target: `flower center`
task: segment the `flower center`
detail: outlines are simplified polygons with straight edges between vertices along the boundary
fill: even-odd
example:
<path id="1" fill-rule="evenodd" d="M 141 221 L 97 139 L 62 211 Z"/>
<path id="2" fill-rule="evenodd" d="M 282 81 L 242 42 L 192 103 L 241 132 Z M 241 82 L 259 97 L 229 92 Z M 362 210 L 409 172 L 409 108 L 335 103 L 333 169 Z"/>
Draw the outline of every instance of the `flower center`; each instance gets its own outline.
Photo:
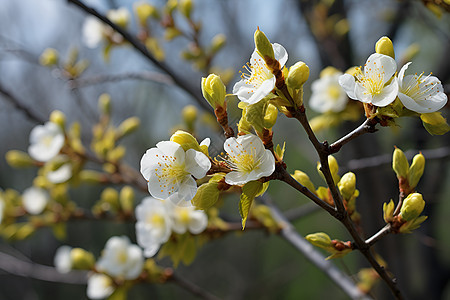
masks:
<path id="1" fill-rule="evenodd" d="M 185 164 L 179 164 L 176 157 L 164 155 L 160 158 L 162 158 L 163 162 L 158 162 L 158 167 L 160 168 L 155 169 L 158 180 L 160 182 L 160 186 L 162 190 L 167 188 L 167 183 L 172 184 L 170 193 L 175 192 L 175 186 L 182 181 L 185 176 L 190 174 L 185 170 Z"/>
<path id="2" fill-rule="evenodd" d="M 52 143 L 53 138 L 52 137 L 52 136 L 47 135 L 45 136 L 41 139 L 41 141 L 46 147 L 50 147 Z"/>
<path id="3" fill-rule="evenodd" d="M 420 101 L 425 100 L 430 96 L 434 94 L 439 92 L 439 90 L 434 90 L 434 88 L 438 82 L 433 82 L 427 83 L 428 79 L 433 74 L 430 74 L 424 78 L 422 78 L 424 73 L 422 73 L 419 75 L 415 74 L 415 75 L 411 77 L 405 88 L 402 92 L 410 97 Z"/>
<path id="4" fill-rule="evenodd" d="M 163 227 L 165 224 L 165 220 L 163 216 L 155 213 L 150 216 L 148 220 L 148 223 L 156 227 Z"/>
<path id="5" fill-rule="evenodd" d="M 186 209 L 183 209 L 178 211 L 179 219 L 181 223 L 186 225 L 190 222 L 190 218 L 189 213 Z"/>
<path id="6" fill-rule="evenodd" d="M 340 86 L 334 85 L 330 86 L 329 86 L 327 90 L 327 95 L 328 93 L 329 98 L 335 101 L 337 101 L 341 94 L 341 90 Z"/>
<path id="7" fill-rule="evenodd" d="M 265 80 L 270 79 L 273 75 L 268 69 L 266 66 L 265 62 L 260 58 L 258 59 L 253 59 L 253 61 L 243 66 L 246 72 L 241 72 L 241 78 L 243 78 L 244 79 L 246 84 L 251 85 L 255 87 L 259 87 Z"/>
<path id="8" fill-rule="evenodd" d="M 127 260 L 127 254 L 125 250 L 121 250 L 121 252 L 120 250 L 117 256 L 117 261 L 122 264 L 125 264 Z"/>

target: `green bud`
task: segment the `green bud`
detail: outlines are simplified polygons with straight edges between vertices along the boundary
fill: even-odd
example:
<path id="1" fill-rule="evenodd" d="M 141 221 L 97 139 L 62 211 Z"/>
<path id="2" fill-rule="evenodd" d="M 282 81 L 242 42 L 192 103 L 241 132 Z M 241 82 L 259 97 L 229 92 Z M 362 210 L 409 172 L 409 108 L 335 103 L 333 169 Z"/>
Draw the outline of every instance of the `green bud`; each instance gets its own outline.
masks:
<path id="1" fill-rule="evenodd" d="M 44 50 L 39 59 L 39 63 L 43 66 L 50 67 L 48 66 L 52 66 L 58 64 L 59 59 L 59 55 L 58 51 L 52 48 L 48 48 Z"/>
<path id="2" fill-rule="evenodd" d="M 405 48 L 407 49 L 403 51 L 402 56 L 402 61 L 412 61 L 420 51 L 420 45 L 416 43 L 414 43 Z"/>
<path id="3" fill-rule="evenodd" d="M 165 9 L 168 14 L 170 14 L 176 9 L 178 5 L 178 1 L 176 0 L 168 0 L 166 3 Z"/>
<path id="4" fill-rule="evenodd" d="M 300 89 L 307 80 L 308 80 L 309 76 L 309 68 L 305 63 L 300 61 L 295 64 L 289 68 L 289 73 L 286 82 L 289 88 L 296 89 Z"/>
<path id="5" fill-rule="evenodd" d="M 442 135 L 450 131 L 450 127 L 446 120 L 441 114 L 441 112 L 435 112 L 431 113 L 421 114 L 420 117 L 426 130 L 432 135 Z"/>
<path id="6" fill-rule="evenodd" d="M 400 216 L 401 216 L 403 220 L 408 221 L 412 220 L 416 218 L 421 214 L 423 210 L 425 205 L 425 201 L 423 199 L 422 195 L 419 193 L 412 193 L 407 196 L 403 201 L 402 208 L 401 206 Z"/>
<path id="7" fill-rule="evenodd" d="M 102 203 L 102 205 L 105 204 L 104 209 L 107 210 L 111 209 L 115 211 L 118 209 L 119 205 L 119 195 L 117 191 L 113 188 L 109 187 L 105 188 L 101 194 L 100 199 Z"/>
<path id="8" fill-rule="evenodd" d="M 104 177 L 103 174 L 97 171 L 91 170 L 83 170 L 79 172 L 79 177 L 82 182 L 97 184 L 97 183 L 101 183 L 104 181 Z"/>
<path id="9" fill-rule="evenodd" d="M 178 36 L 182 34 L 181 33 L 177 28 L 173 27 L 167 27 L 165 31 L 164 37 L 167 41 L 171 41 L 172 40 Z"/>
<path id="10" fill-rule="evenodd" d="M 269 57 L 267 58 L 275 59 L 274 55 L 273 46 L 263 32 L 259 30 L 259 27 L 255 32 L 254 36 L 255 46 L 258 53 L 262 58 Z"/>
<path id="11" fill-rule="evenodd" d="M 414 189 L 417 185 L 419 181 L 423 174 L 425 165 L 425 158 L 421 153 L 414 156 L 412 163 L 409 169 L 408 176 L 408 182 L 411 189 Z"/>
<path id="12" fill-rule="evenodd" d="M 133 188 L 129 186 L 126 186 L 121 189 L 119 197 L 120 205 L 122 210 L 127 213 L 132 213 L 134 208 L 134 204 L 135 196 Z"/>
<path id="13" fill-rule="evenodd" d="M 182 110 L 181 114 L 184 122 L 187 126 L 187 127 L 192 129 L 194 128 L 194 124 L 197 119 L 197 114 L 198 116 L 197 110 L 198 112 L 197 108 L 193 105 L 186 105 Z"/>
<path id="14" fill-rule="evenodd" d="M 120 137 L 127 135 L 133 132 L 138 129 L 139 125 L 140 125 L 140 121 L 138 117 L 130 117 L 122 122 L 119 126 L 118 128 L 118 132 L 117 132 Z"/>
<path id="15" fill-rule="evenodd" d="M 140 24 L 144 27 L 148 18 L 151 17 L 158 19 L 159 18 L 159 14 L 156 8 L 152 5 L 148 3 L 137 3 L 134 7 L 135 12 Z"/>
<path id="16" fill-rule="evenodd" d="M 109 94 L 105 93 L 104 93 L 100 95 L 98 101 L 99 109 L 102 114 L 109 115 L 111 111 L 111 98 Z"/>
<path id="17" fill-rule="evenodd" d="M 421 223 L 422 223 L 429 217 L 427 216 L 420 216 L 410 221 L 408 221 L 401 226 L 399 230 L 400 233 L 410 233 L 414 230 L 420 227 Z"/>
<path id="18" fill-rule="evenodd" d="M 347 172 L 349 173 L 344 174 L 338 184 L 338 187 L 344 199 L 348 200 L 351 199 L 356 189 L 356 177 L 354 173 L 350 172 Z"/>
<path id="19" fill-rule="evenodd" d="M 340 73 L 340 71 L 334 67 L 330 66 L 329 66 L 325 68 L 320 72 L 320 78 L 329 77 L 327 76 L 332 76 L 332 75 Z"/>
<path id="20" fill-rule="evenodd" d="M 219 76 L 215 74 L 211 74 L 206 78 L 202 78 L 201 85 L 202 93 L 204 97 L 213 108 L 215 108 L 219 106 L 223 107 L 225 102 L 226 88 Z"/>
<path id="21" fill-rule="evenodd" d="M 396 147 L 393 154 L 393 158 L 392 167 L 398 178 L 407 178 L 407 177 L 409 166 L 408 160 L 402 150 Z"/>
<path id="22" fill-rule="evenodd" d="M 278 109 L 274 105 L 269 103 L 266 108 L 265 114 L 263 120 L 263 125 L 264 127 L 269 129 L 273 127 L 275 124 L 277 119 L 278 113 Z"/>
<path id="23" fill-rule="evenodd" d="M 72 269 L 85 270 L 89 270 L 94 268 L 95 263 L 95 259 L 92 253 L 85 250 L 81 248 L 73 248 L 70 253 L 70 257 L 72 262 Z"/>
<path id="24" fill-rule="evenodd" d="M 64 129 L 65 127 L 66 117 L 64 113 L 58 110 L 54 110 L 50 115 L 49 119 L 51 122 L 56 124 L 62 128 L 60 129 Z"/>
<path id="25" fill-rule="evenodd" d="M 120 160 L 124 157 L 126 153 L 126 149 L 124 146 L 120 145 L 107 152 L 107 160 L 109 161 L 116 162 Z"/>
<path id="26" fill-rule="evenodd" d="M 383 217 L 386 223 L 388 223 L 392 221 L 393 219 L 393 215 L 395 207 L 395 205 L 392 199 L 391 199 L 389 203 L 384 203 L 383 206 Z"/>
<path id="27" fill-rule="evenodd" d="M 314 185 L 307 174 L 301 171 L 297 170 L 296 169 L 293 175 L 292 175 L 296 181 L 297 181 L 304 186 L 310 190 L 310 191 L 315 192 L 315 188 Z"/>
<path id="28" fill-rule="evenodd" d="M 386 55 L 392 57 L 394 60 L 395 58 L 395 54 L 393 44 L 391 40 L 388 37 L 384 36 L 383 36 L 376 42 L 375 49 L 376 53 Z"/>
<path id="29" fill-rule="evenodd" d="M 310 234 L 305 237 L 310 243 L 317 247 L 321 248 L 330 252 L 334 252 L 335 250 L 332 244 L 332 242 L 330 238 L 326 233 L 320 232 L 318 233 Z"/>
<path id="30" fill-rule="evenodd" d="M 190 133 L 180 130 L 178 130 L 171 136 L 170 141 L 175 142 L 181 145 L 184 150 L 186 151 L 189 149 L 193 149 L 197 151 L 201 151 L 201 149 L 197 140 Z"/>
<path id="31" fill-rule="evenodd" d="M 180 0 L 178 7 L 178 9 L 186 18 L 190 19 L 191 14 L 193 7 L 193 5 L 192 0 Z"/>
<path id="32" fill-rule="evenodd" d="M 18 168 L 29 167 L 34 165 L 34 160 L 25 152 L 17 150 L 11 150 L 6 153 L 5 157 L 7 162 L 11 167 Z"/>
<path id="33" fill-rule="evenodd" d="M 329 155 L 328 158 L 328 162 L 330 170 L 330 172 L 333 178 L 334 183 L 337 184 L 340 180 L 340 176 L 338 175 L 339 167 L 337 160 L 331 155 Z M 321 166 L 320 162 L 318 162 L 317 167 L 317 169 L 320 175 L 324 178 L 321 170 Z"/>
<path id="34" fill-rule="evenodd" d="M 222 49 L 223 47 L 226 43 L 226 36 L 223 34 L 218 34 L 214 36 L 211 43 L 211 51 L 214 53 Z"/>

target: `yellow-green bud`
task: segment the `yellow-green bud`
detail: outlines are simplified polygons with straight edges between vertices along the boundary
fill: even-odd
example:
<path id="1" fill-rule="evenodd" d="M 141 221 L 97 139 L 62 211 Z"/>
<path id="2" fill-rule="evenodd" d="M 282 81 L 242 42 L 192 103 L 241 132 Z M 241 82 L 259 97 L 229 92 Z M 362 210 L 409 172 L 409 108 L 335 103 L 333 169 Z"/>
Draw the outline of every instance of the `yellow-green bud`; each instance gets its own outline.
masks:
<path id="1" fill-rule="evenodd" d="M 254 36 L 255 46 L 258 53 L 262 58 L 268 57 L 275 60 L 273 46 L 263 32 L 259 30 L 259 27 L 255 32 Z"/>
<path id="2" fill-rule="evenodd" d="M 171 41 L 172 40 L 176 37 L 180 35 L 181 33 L 177 28 L 173 27 L 167 27 L 165 31 L 164 37 L 167 41 Z"/>
<path id="3" fill-rule="evenodd" d="M 118 135 L 121 137 L 131 133 L 138 129 L 139 125 L 140 125 L 140 121 L 138 117 L 130 117 L 122 122 L 119 126 L 118 129 Z"/>
<path id="4" fill-rule="evenodd" d="M 295 64 L 289 68 L 289 73 L 286 82 L 288 86 L 289 87 L 293 89 L 298 89 L 302 87 L 304 83 L 308 80 L 309 76 L 309 67 L 303 62 L 300 61 Z"/>
<path id="5" fill-rule="evenodd" d="M 408 182 L 411 189 L 414 189 L 417 185 L 419 181 L 423 174 L 425 165 L 425 158 L 421 153 L 414 156 L 412 163 L 409 169 L 408 176 Z"/>
<path id="6" fill-rule="evenodd" d="M 434 135 L 442 135 L 450 131 L 450 127 L 447 123 L 445 118 L 441 115 L 441 112 L 435 112 L 431 113 L 421 114 L 420 117 L 426 130 L 431 134 Z"/>
<path id="7" fill-rule="evenodd" d="M 425 205 L 425 201 L 423 199 L 422 195 L 419 193 L 412 193 L 407 196 L 403 201 L 402 207 L 401 208 L 400 215 L 403 220 L 408 221 L 415 219 L 421 214 L 423 210 Z"/>
<path id="8" fill-rule="evenodd" d="M 47 177 L 43 176 L 39 175 L 41 176 L 36 176 L 33 180 L 33 186 L 40 188 L 44 188 L 44 189 L 51 183 L 45 178 Z"/>
<path id="9" fill-rule="evenodd" d="M 320 72 L 320 78 L 331 76 L 335 74 L 341 73 L 340 72 L 340 71 L 334 67 L 330 66 L 329 66 L 325 68 Z"/>
<path id="10" fill-rule="evenodd" d="M 383 36 L 376 42 L 375 49 L 376 53 L 386 55 L 391 57 L 395 60 L 395 56 L 393 44 L 391 40 L 388 37 L 384 36 Z"/>
<path id="11" fill-rule="evenodd" d="M 185 17 L 189 19 L 193 8 L 193 5 L 192 0 L 180 0 L 178 7 L 178 9 Z"/>
<path id="12" fill-rule="evenodd" d="M 307 174 L 301 171 L 297 170 L 296 169 L 293 175 L 292 175 L 296 181 L 297 181 L 304 186 L 310 190 L 310 191 L 315 192 L 315 187 L 314 185 Z"/>
<path id="13" fill-rule="evenodd" d="M 148 3 L 137 3 L 134 7 L 136 14 L 140 24 L 145 27 L 146 22 L 149 17 L 158 18 L 159 18 L 159 14 L 156 8 L 152 5 Z"/>
<path id="14" fill-rule="evenodd" d="M 19 240 L 23 240 L 27 238 L 32 235 L 35 231 L 36 230 L 34 226 L 30 223 L 26 223 L 21 226 L 18 227 L 17 230 L 14 235 L 13 238 Z"/>
<path id="15" fill-rule="evenodd" d="M 226 93 L 226 88 L 221 79 L 218 75 L 214 74 L 210 74 L 207 78 L 202 78 L 201 85 L 202 93 L 204 97 L 213 108 L 224 105 Z"/>
<path id="16" fill-rule="evenodd" d="M 349 200 L 353 195 L 356 189 L 356 177 L 354 173 L 350 172 L 349 172 L 345 174 L 344 174 L 338 184 L 338 187 L 344 199 Z"/>
<path id="17" fill-rule="evenodd" d="M 201 151 L 198 141 L 190 133 L 180 130 L 178 130 L 171 136 L 170 141 L 175 142 L 181 145 L 182 148 L 186 151 L 189 149 L 193 149 L 197 151 Z"/>
<path id="18" fill-rule="evenodd" d="M 26 153 L 22 151 L 16 150 L 11 150 L 6 153 L 5 157 L 7 162 L 11 167 L 20 168 L 25 167 L 29 167 L 34 165 L 34 160 Z"/>
<path id="19" fill-rule="evenodd" d="M 216 52 L 222 49 L 223 47 L 226 43 L 226 36 L 223 34 L 218 34 L 214 36 L 211 43 L 211 51 L 215 53 Z"/>
<path id="20" fill-rule="evenodd" d="M 332 242 L 330 238 L 326 233 L 320 232 L 318 233 L 310 234 L 305 237 L 310 243 L 317 247 L 321 248 L 330 252 L 334 252 L 334 248 L 332 244 Z"/>
<path id="21" fill-rule="evenodd" d="M 182 110 L 182 112 L 181 112 L 184 123 L 186 124 L 188 128 L 194 128 L 194 124 L 197 119 L 197 108 L 193 105 L 186 105 Z"/>
<path id="22" fill-rule="evenodd" d="M 104 181 L 104 177 L 103 174 L 97 171 L 91 170 L 83 170 L 79 172 L 79 177 L 82 182 L 90 183 L 97 184 L 95 183 L 100 183 Z"/>
<path id="23" fill-rule="evenodd" d="M 47 67 L 52 66 L 58 64 L 59 56 L 58 51 L 52 48 L 48 48 L 44 50 L 39 59 L 40 64 Z"/>
<path id="24" fill-rule="evenodd" d="M 393 154 L 393 158 L 392 167 L 398 178 L 407 178 L 407 176 L 409 168 L 409 164 L 407 159 L 405 155 L 401 149 L 397 148 L 396 147 Z"/>
<path id="25" fill-rule="evenodd" d="M 109 208 L 115 210 L 119 207 L 119 195 L 117 191 L 113 188 L 107 187 L 109 188 L 105 188 L 101 194 L 101 202 L 106 203 L 110 206 L 108 207 L 105 208 Z"/>
<path id="26" fill-rule="evenodd" d="M 126 149 L 124 146 L 120 145 L 107 152 L 107 160 L 114 162 L 116 162 L 120 160 L 124 157 L 126 153 Z"/>
<path id="27" fill-rule="evenodd" d="M 119 198 L 120 204 L 122 210 L 127 213 L 133 213 L 135 195 L 134 192 L 133 188 L 129 186 L 126 186 L 121 189 Z"/>
<path id="28" fill-rule="evenodd" d="M 60 129 L 64 129 L 65 127 L 66 117 L 64 113 L 58 110 L 54 110 L 50 115 L 49 119 L 51 122 L 56 124 L 62 128 Z"/>
<path id="29" fill-rule="evenodd" d="M 177 0 L 168 0 L 165 7 L 166 12 L 170 14 L 177 8 L 178 2 Z"/>
<path id="30" fill-rule="evenodd" d="M 85 270 L 89 270 L 93 268 L 95 264 L 95 260 L 93 254 L 81 248 L 73 248 L 70 253 L 70 257 L 72 264 L 72 269 Z"/>
<path id="31" fill-rule="evenodd" d="M 263 121 L 263 125 L 264 127 L 269 129 L 273 127 L 275 124 L 277 119 L 278 113 L 278 109 L 274 105 L 269 103 L 267 106 L 264 117 Z"/>
<path id="32" fill-rule="evenodd" d="M 106 115 L 109 115 L 111 111 L 111 98 L 109 94 L 105 93 L 104 93 L 100 95 L 98 101 L 99 109 L 101 112 L 102 113 Z"/>
<path id="33" fill-rule="evenodd" d="M 383 206 L 383 217 L 386 223 L 388 223 L 392 221 L 393 219 L 393 215 L 395 207 L 395 205 L 392 199 L 391 199 L 389 203 L 384 203 Z"/>

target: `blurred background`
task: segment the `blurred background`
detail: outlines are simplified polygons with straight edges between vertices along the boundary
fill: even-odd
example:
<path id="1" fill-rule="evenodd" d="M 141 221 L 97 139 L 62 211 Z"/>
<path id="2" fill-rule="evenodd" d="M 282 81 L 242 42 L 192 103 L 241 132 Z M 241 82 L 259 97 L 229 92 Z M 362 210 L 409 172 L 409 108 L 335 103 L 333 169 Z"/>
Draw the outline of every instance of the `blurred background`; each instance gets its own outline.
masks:
<path id="1" fill-rule="evenodd" d="M 193 46 L 188 35 L 166 40 L 168 28 L 155 21 L 151 28 L 165 54 L 164 62 L 172 73 L 181 78 L 196 97 L 172 81 L 169 75 L 129 45 L 113 46 L 106 61 L 102 46 L 90 50 L 83 42 L 82 27 L 87 13 L 67 1 L 47 0 L 3 0 L 0 9 L 0 183 L 2 189 L 12 188 L 20 192 L 32 185 L 37 169 L 13 169 L 5 162 L 5 153 L 13 148 L 27 151 L 29 132 L 36 124 L 48 120 L 50 112 L 57 108 L 66 114 L 68 123 L 80 121 L 82 128 L 82 141 L 89 146 L 93 126 L 98 120 L 97 98 L 103 93 L 110 93 L 112 101 L 112 123 L 117 125 L 126 118 L 136 115 L 142 121 L 138 132 L 122 140 L 128 151 L 124 160 L 137 170 L 144 151 L 165 139 L 182 123 L 181 109 L 189 104 L 197 107 L 196 134 L 200 141 L 210 135 L 212 142 L 210 153 L 217 155 L 222 151 L 223 137 L 211 118 L 211 110 L 201 104 L 200 80 L 211 72 L 222 73 L 227 80 L 229 93 L 254 49 L 253 34 L 258 25 L 271 41 L 282 44 L 289 53 L 287 67 L 301 60 L 307 63 L 311 73 L 304 90 L 307 109 L 311 85 L 324 67 L 333 66 L 343 72 L 352 66 L 363 65 L 380 37 L 386 35 L 393 41 L 399 67 L 412 58 L 414 62 L 407 71 L 436 75 L 441 80 L 448 95 L 450 80 L 450 18 L 447 1 L 343 0 L 304 1 L 232 0 L 195 0 L 191 19 L 201 23 L 197 43 L 207 46 L 218 33 L 226 36 L 226 45 L 207 63 L 187 59 Z M 361 193 L 357 201 L 362 227 L 368 237 L 383 227 L 382 204 L 398 197 L 397 178 L 390 167 L 394 145 L 407 152 L 410 157 L 422 150 L 427 160 L 425 173 L 418 187 L 426 202 L 425 214 L 430 218 L 412 234 L 387 236 L 374 247 L 397 277 L 399 286 L 408 299 L 450 299 L 450 236 L 447 230 L 450 225 L 450 187 L 449 166 L 450 144 L 448 135 L 430 136 L 418 118 L 400 118 L 397 127 L 379 127 L 378 133 L 365 135 L 346 145 L 336 156 L 342 173 L 353 170 L 357 177 L 357 187 Z M 200 250 L 192 265 L 178 267 L 179 273 L 219 297 L 226 299 L 321 299 L 327 297 L 342 299 L 348 298 L 332 281 L 279 236 L 256 230 L 250 230 L 208 242 Z M 25 240 L 13 242 L 0 239 L 0 251 L 44 265 L 52 266 L 55 251 L 62 244 L 86 248 L 98 256 L 109 236 L 125 234 L 135 241 L 134 224 L 102 221 L 73 221 L 68 224 L 67 240 L 57 240 L 50 230 L 43 228 Z M 85 285 L 39 280 L 0 270 L 0 299 L 85 299 Z M 286 142 L 285 161 L 291 174 L 297 169 L 306 172 L 317 186 L 323 184 L 316 170 L 317 156 L 303 131 L 295 121 L 280 115 L 274 130 L 274 144 Z M 292 221 L 301 235 L 321 231 L 341 240 L 350 239 L 342 226 L 323 212 L 316 210 Z M 79 59 L 89 60 L 88 68 L 76 78 L 68 78 L 58 70 L 42 66 L 38 57 L 49 47 L 56 49 L 63 61 L 77 48 Z M 193 295 L 172 284 L 160 285 L 141 285 L 130 291 L 130 299 L 196 299 Z M 281 182 L 272 182 L 268 191 L 273 202 L 283 211 L 290 212 L 310 201 Z M 98 198 L 103 188 L 81 186 L 70 190 L 70 197 L 81 206 L 90 207 Z M 320 139 L 332 142 L 359 125 L 364 120 L 363 112 L 357 121 L 347 121 L 317 133 Z M 358 252 L 332 262 L 355 279 L 359 269 L 369 266 Z M 86 4 L 105 14 L 110 9 L 124 7 L 133 12 L 133 0 L 84 0 Z M 238 196 L 226 196 L 220 213 L 239 221 Z M 391 295 L 383 282 L 378 282 L 371 295 L 378 299 L 389 299 Z M 229 101 L 230 124 L 236 124 L 240 116 L 236 98 Z M 189 32 L 193 28 L 177 14 L 175 20 L 178 27 Z M 127 29 L 135 36 L 140 30 L 133 15 Z M 166 1 L 148 0 L 161 9 Z M 307 110 L 310 119 L 318 114 Z M 448 117 L 448 106 L 441 111 Z M 162 265 L 170 265 L 170 261 L 162 260 Z M 137 198 L 142 199 L 146 194 L 140 193 Z"/>

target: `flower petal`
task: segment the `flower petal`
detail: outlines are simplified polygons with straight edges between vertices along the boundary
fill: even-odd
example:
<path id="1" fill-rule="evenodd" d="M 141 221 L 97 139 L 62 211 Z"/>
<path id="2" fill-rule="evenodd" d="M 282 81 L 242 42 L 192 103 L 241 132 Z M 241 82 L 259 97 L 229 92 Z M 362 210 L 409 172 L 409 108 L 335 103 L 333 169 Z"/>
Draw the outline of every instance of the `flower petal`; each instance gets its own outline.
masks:
<path id="1" fill-rule="evenodd" d="M 211 167 L 211 163 L 209 159 L 206 155 L 201 152 L 197 151 L 193 149 L 189 149 L 186 151 L 185 170 L 194 176 L 195 178 L 200 179 L 204 177 Z"/>
<path id="2" fill-rule="evenodd" d="M 398 84 L 397 80 L 393 79 L 391 83 L 383 88 L 380 94 L 373 96 L 372 103 L 372 104 L 377 106 L 379 107 L 383 107 L 388 105 L 393 102 L 396 98 L 398 94 Z"/>
<path id="3" fill-rule="evenodd" d="M 194 210 L 190 212 L 190 220 L 188 225 L 189 231 L 193 234 L 198 234 L 202 232 L 206 229 L 208 223 L 208 219 L 206 215 L 203 211 L 198 210 Z"/>
<path id="4" fill-rule="evenodd" d="M 231 172 L 226 174 L 225 178 L 225 182 L 228 184 L 233 185 L 242 185 L 248 182 L 248 175 L 240 172 L 234 171 Z"/>
<path id="5" fill-rule="evenodd" d="M 197 191 L 197 185 L 196 181 L 191 177 L 193 176 L 187 175 L 181 183 L 178 192 L 178 196 L 182 199 L 188 202 L 193 199 Z"/>
<path id="6" fill-rule="evenodd" d="M 349 98 L 356 100 L 358 100 L 355 93 L 356 86 L 355 77 L 349 74 L 344 74 L 339 77 L 339 83 L 340 85 L 344 90 L 347 94 Z"/>
<path id="7" fill-rule="evenodd" d="M 272 46 L 273 46 L 274 54 L 275 59 L 279 61 L 281 69 L 284 65 L 285 65 L 288 59 L 288 54 L 285 48 L 281 45 L 277 43 L 273 43 Z"/>
<path id="8" fill-rule="evenodd" d="M 395 61 L 392 57 L 381 54 L 375 53 L 370 55 L 365 64 L 364 69 L 364 76 L 369 78 L 374 76 L 376 77 L 380 73 L 383 77 L 383 84 L 389 81 L 395 73 L 397 69 L 397 65 Z"/>

